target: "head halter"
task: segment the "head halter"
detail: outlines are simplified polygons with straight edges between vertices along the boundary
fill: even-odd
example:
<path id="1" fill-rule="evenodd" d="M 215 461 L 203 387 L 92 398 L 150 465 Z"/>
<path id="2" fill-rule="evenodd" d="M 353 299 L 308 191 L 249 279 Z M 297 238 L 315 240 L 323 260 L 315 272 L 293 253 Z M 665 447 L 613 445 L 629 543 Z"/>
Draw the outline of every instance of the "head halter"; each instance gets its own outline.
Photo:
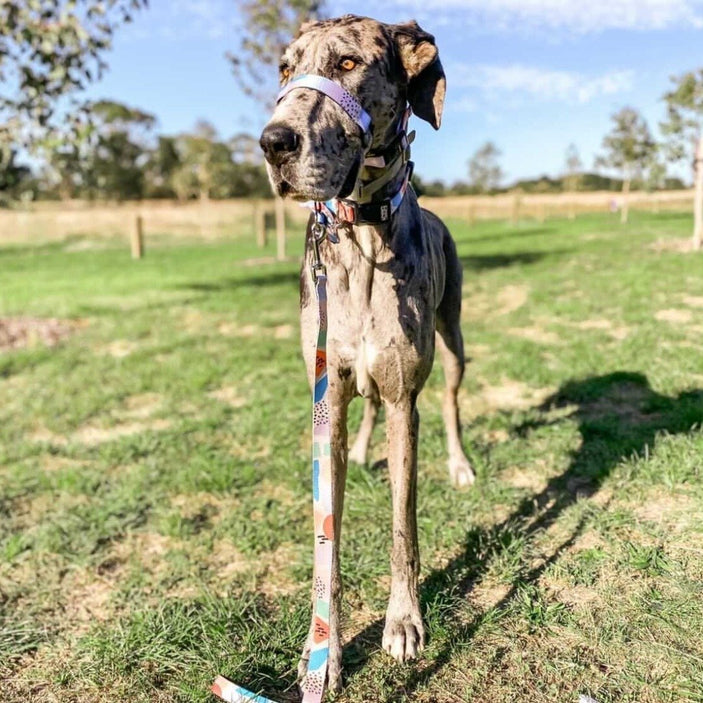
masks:
<path id="1" fill-rule="evenodd" d="M 322 93 L 338 104 L 361 129 L 365 135 L 371 128 L 371 117 L 363 108 L 356 98 L 338 83 L 322 76 L 306 74 L 289 81 L 278 94 L 277 101 L 278 103 L 293 90 L 304 88 L 313 89 Z"/>

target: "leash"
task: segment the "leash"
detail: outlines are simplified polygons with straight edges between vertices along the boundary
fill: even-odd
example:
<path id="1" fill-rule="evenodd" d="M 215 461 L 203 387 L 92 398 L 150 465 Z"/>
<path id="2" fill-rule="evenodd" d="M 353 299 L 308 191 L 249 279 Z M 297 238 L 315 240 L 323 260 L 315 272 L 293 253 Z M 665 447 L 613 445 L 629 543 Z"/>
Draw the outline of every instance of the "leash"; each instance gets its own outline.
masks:
<path id="1" fill-rule="evenodd" d="M 312 260 L 311 270 L 318 306 L 318 330 L 315 360 L 315 373 L 313 390 L 312 433 L 312 479 L 315 546 L 314 544 L 314 602 L 311 627 L 312 637 L 307 674 L 301 686 L 303 694 L 302 703 L 321 703 L 325 689 L 329 657 L 330 612 L 332 568 L 335 535 L 334 530 L 333 499 L 331 461 L 331 430 L 328 395 L 327 355 L 326 351 L 328 323 L 327 312 L 327 279 L 326 268 L 321 259 L 320 245 L 328 235 L 328 221 L 322 210 L 322 203 L 315 208 L 315 220 L 311 226 Z M 229 703 L 274 703 L 268 699 L 239 686 L 219 675 L 210 689 L 213 693 Z"/>
<path id="2" fill-rule="evenodd" d="M 335 536 L 334 527 L 331 458 L 331 427 L 328 396 L 327 353 L 327 279 L 326 266 L 321 262 L 320 247 L 328 231 L 321 208 L 316 208 L 315 221 L 311 227 L 313 258 L 311 269 L 318 306 L 318 331 L 315 360 L 315 373 L 313 393 L 312 440 L 313 505 L 315 538 L 314 557 L 314 603 L 311 628 L 313 634 L 308 664 L 308 671 L 301 687 L 303 692 L 303 703 L 320 703 L 323 697 L 327 674 L 329 655 L 330 612 L 332 569 Z"/>
<path id="3" fill-rule="evenodd" d="M 364 223 L 363 215 L 372 211 L 361 209 L 373 207 L 382 219 L 373 221 L 387 222 L 401 204 L 412 173 L 412 164 L 409 160 L 409 145 L 414 135 L 406 136 L 405 131 L 410 112 L 406 110 L 401 121 L 398 136 L 384 154 L 368 157 L 364 163 L 367 167 L 380 169 L 387 166 L 393 170 L 393 175 L 399 174 L 401 166 L 406 165 L 406 172 L 399 191 L 392 197 L 379 203 L 360 204 L 342 200 L 310 203 L 315 217 L 310 229 L 312 250 L 311 270 L 318 307 L 318 332 L 316 345 L 312 419 L 312 476 L 314 529 L 313 610 L 310 630 L 312 634 L 307 674 L 301 685 L 303 703 L 321 703 L 327 682 L 329 651 L 331 586 L 335 536 L 333 502 L 331 455 L 331 428 L 328 395 L 327 352 L 327 272 L 320 253 L 320 246 L 326 238 L 334 243 L 338 242 L 337 229 L 341 222 Z M 350 116 L 366 135 L 371 130 L 371 118 L 356 99 L 339 84 L 321 76 L 305 75 L 290 81 L 279 93 L 278 102 L 294 89 L 309 88 L 319 91 L 331 98 Z M 228 703 L 274 703 L 270 700 L 241 687 L 219 675 L 210 690 Z M 366 187 L 366 193 L 372 195 L 393 179 L 383 174 Z M 402 159 L 402 164 L 397 166 L 397 159 Z"/>

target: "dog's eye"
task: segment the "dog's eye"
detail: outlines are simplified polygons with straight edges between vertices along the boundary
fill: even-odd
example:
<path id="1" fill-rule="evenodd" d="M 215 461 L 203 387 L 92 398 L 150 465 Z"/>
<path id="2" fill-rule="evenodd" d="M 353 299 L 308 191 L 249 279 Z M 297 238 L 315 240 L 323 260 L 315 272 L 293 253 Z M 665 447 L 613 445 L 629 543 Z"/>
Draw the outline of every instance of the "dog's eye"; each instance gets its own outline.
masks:
<path id="1" fill-rule="evenodd" d="M 351 71 L 357 66 L 357 62 L 353 59 L 349 58 L 341 59 L 340 65 L 339 63 L 340 68 L 346 71 Z"/>
<path id="2" fill-rule="evenodd" d="M 287 80 L 290 78 L 291 72 L 290 68 L 287 66 L 281 66 L 280 68 L 280 72 L 283 80 Z"/>

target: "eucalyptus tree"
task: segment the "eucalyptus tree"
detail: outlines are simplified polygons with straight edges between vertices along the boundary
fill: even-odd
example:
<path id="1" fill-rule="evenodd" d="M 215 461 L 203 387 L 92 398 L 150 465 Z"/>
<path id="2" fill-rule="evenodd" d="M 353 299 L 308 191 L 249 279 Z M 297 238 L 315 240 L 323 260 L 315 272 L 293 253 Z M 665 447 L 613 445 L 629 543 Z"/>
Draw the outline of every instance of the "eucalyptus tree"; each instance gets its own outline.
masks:
<path id="1" fill-rule="evenodd" d="M 119 26 L 132 20 L 135 13 L 146 6 L 148 0 L 0 0 L 0 171 L 7 169 L 13 160 L 18 146 L 30 147 L 42 142 L 56 125 L 57 104 L 74 115 L 61 124 L 61 136 L 44 143 L 46 148 L 56 147 L 58 143 L 77 142 L 86 135 L 86 116 L 89 112 L 88 105 L 68 101 L 68 97 L 100 77 L 106 68 L 105 54 L 110 47 L 113 35 Z"/>
<path id="2" fill-rule="evenodd" d="M 488 141 L 477 150 L 468 161 L 468 168 L 469 182 L 474 191 L 480 193 L 484 193 L 492 191 L 499 187 L 504 175 L 498 161 L 501 155 L 501 151 L 496 146 L 493 142 Z"/>
<path id="3" fill-rule="evenodd" d="M 703 67 L 672 78 L 673 88 L 664 95 L 667 106 L 667 120 L 661 124 L 662 131 L 667 137 L 668 154 L 673 161 L 686 160 L 693 166 L 695 188 L 694 207 L 694 223 L 693 244 L 695 249 L 700 249 L 703 239 Z"/>
<path id="4" fill-rule="evenodd" d="M 278 90 L 278 67 L 280 58 L 285 48 L 295 36 L 300 26 L 307 20 L 318 19 L 325 15 L 325 0 L 236 0 L 242 19 L 242 26 L 238 49 L 227 55 L 237 81 L 244 92 L 260 104 L 266 112 L 271 108 Z M 285 258 L 285 211 L 282 199 L 276 198 L 276 222 L 278 258 Z"/>
<path id="5" fill-rule="evenodd" d="M 612 116 L 613 126 L 611 130 L 604 138 L 602 144 L 605 153 L 596 159 L 596 164 L 613 170 L 619 173 L 623 180 L 623 202 L 621 212 L 621 223 L 627 223 L 629 211 L 628 197 L 633 178 L 641 178 L 655 150 L 656 146 L 646 121 L 637 110 L 631 107 L 624 107 Z"/>

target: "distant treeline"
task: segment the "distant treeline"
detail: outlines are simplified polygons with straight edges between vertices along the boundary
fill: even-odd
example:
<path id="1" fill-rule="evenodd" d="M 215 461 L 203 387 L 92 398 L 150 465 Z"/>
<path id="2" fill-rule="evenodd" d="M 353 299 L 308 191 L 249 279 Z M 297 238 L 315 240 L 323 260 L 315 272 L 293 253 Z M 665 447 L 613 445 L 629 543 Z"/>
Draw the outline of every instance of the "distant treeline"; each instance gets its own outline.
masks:
<path id="1" fill-rule="evenodd" d="M 20 163 L 17 151 L 0 160 L 0 201 L 27 200 L 65 200 L 74 199 L 116 201 L 151 199 L 176 199 L 180 200 L 270 197 L 270 188 L 257 140 L 252 135 L 242 134 L 223 140 L 212 125 L 204 121 L 198 122 L 191 132 L 174 135 L 155 134 L 156 119 L 153 115 L 112 101 L 101 101 L 92 106 L 90 120 L 79 126 L 80 138 L 46 140 L 35 152 L 36 165 L 32 168 Z"/>
<path id="2" fill-rule="evenodd" d="M 80 139 L 46 141 L 38 148 L 33 168 L 19 162 L 17 152 L 9 151 L 0 160 L 0 205 L 14 201 L 79 199 L 86 200 L 117 201 L 152 199 L 177 199 L 183 201 L 196 199 L 269 198 L 271 194 L 262 155 L 255 137 L 244 133 L 223 140 L 212 125 L 204 121 L 198 122 L 191 132 L 174 135 L 155 134 L 156 118 L 149 113 L 112 101 L 104 100 L 92 105 L 91 119 L 79 127 Z M 487 186 L 483 178 L 448 185 L 441 181 L 425 181 L 419 176 L 414 177 L 413 184 L 418 194 L 437 197 L 515 191 L 527 193 L 555 193 L 567 191 L 621 191 L 624 180 L 605 177 L 598 174 L 573 172 L 562 178 L 543 177 L 518 181 L 506 187 L 499 186 L 499 177 Z M 658 189 L 679 189 L 685 187 L 679 178 L 667 178 L 659 183 Z M 652 185 L 635 179 L 632 183 L 633 189 L 646 189 Z"/>
<path id="3" fill-rule="evenodd" d="M 582 192 L 608 191 L 621 192 L 623 185 L 623 179 L 606 177 L 596 173 L 581 173 L 574 176 L 566 176 L 562 178 L 554 178 L 544 175 L 538 178 L 519 180 L 508 186 L 495 188 L 488 191 L 466 182 L 459 181 L 449 185 L 440 180 L 426 181 L 418 176 L 414 176 L 413 181 L 414 188 L 418 195 L 425 195 L 429 197 L 441 197 L 518 192 L 534 194 L 541 193 L 558 193 L 576 190 Z M 686 188 L 686 184 L 679 178 L 666 177 L 657 190 L 678 190 Z M 634 180 L 632 184 L 632 190 L 648 190 L 652 187 L 644 180 Z"/>

